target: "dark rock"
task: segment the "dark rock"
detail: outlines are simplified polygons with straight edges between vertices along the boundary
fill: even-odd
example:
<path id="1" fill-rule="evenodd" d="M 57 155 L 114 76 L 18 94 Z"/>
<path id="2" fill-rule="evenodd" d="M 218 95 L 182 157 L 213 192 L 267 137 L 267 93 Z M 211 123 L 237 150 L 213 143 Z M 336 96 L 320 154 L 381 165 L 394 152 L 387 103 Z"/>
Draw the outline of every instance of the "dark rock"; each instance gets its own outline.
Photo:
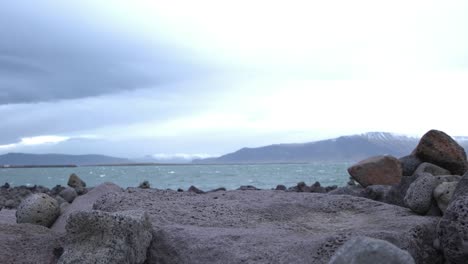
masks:
<path id="1" fill-rule="evenodd" d="M 78 211 L 88 211 L 92 210 L 94 203 L 101 197 L 111 193 L 117 193 L 122 192 L 121 188 L 115 184 L 106 182 L 95 187 L 87 193 L 83 195 L 76 198 L 73 203 L 68 206 L 64 208 L 64 212 L 60 215 L 51 228 L 53 231 L 64 233 L 66 223 L 71 214 Z"/>
<path id="2" fill-rule="evenodd" d="M 371 185 L 390 185 L 399 183 L 401 179 L 402 175 L 402 169 L 399 160 L 394 157 L 390 156 L 376 156 L 368 159 L 361 161 L 347 169 L 349 173 L 358 183 L 364 187 Z"/>
<path id="3" fill-rule="evenodd" d="M 150 188 L 150 184 L 149 182 L 145 180 L 145 182 L 144 180 L 141 184 L 140 182 L 139 188 L 145 189 L 149 189 Z"/>
<path id="4" fill-rule="evenodd" d="M 59 194 L 59 193 L 65 189 L 66 188 L 60 185 L 56 185 L 56 186 L 52 188 L 49 192 L 50 197 L 51 196 L 55 196 Z"/>
<path id="5" fill-rule="evenodd" d="M 211 192 L 215 192 L 226 191 L 226 188 L 222 187 L 218 188 L 208 191 Z"/>
<path id="6" fill-rule="evenodd" d="M 0 187 L 6 189 L 10 188 L 10 184 L 7 182 L 2 186 Z"/>
<path id="7" fill-rule="evenodd" d="M 466 171 L 468 167 L 467 162 L 467 157 L 464 149 L 457 142 L 444 132 L 436 130 L 429 130 L 421 139 L 413 154 L 415 155 L 423 161 L 432 163 L 444 168 L 450 170 L 452 174 L 463 175 Z"/>
<path id="8" fill-rule="evenodd" d="M 184 190 L 180 188 L 179 189 L 178 187 L 177 192 L 184 192 Z"/>
<path id="9" fill-rule="evenodd" d="M 81 189 L 86 187 L 86 183 L 74 173 L 72 173 L 69 177 L 69 179 L 67 185 L 71 187 L 77 189 L 75 188 L 79 188 Z"/>
<path id="10" fill-rule="evenodd" d="M 33 194 L 25 199 L 20 204 L 17 209 L 16 214 L 17 223 L 27 223 L 41 225 L 46 227 L 50 227 L 56 220 L 60 213 L 60 208 L 58 203 L 55 199 L 44 193 L 38 194 Z"/>
<path id="11" fill-rule="evenodd" d="M 443 182 L 437 186 L 434 190 L 433 192 L 433 196 L 436 201 L 438 206 L 443 213 L 445 212 L 452 197 L 458 183 L 459 182 Z"/>
<path id="12" fill-rule="evenodd" d="M 59 193 L 59 194 L 63 199 L 69 203 L 72 203 L 73 201 L 78 195 L 75 189 L 71 188 L 66 188 Z"/>
<path id="13" fill-rule="evenodd" d="M 320 182 L 316 181 L 313 185 L 310 186 L 310 192 L 317 193 L 325 193 L 327 192 L 325 188 L 321 186 Z"/>
<path id="14" fill-rule="evenodd" d="M 414 155 L 409 155 L 407 156 L 406 156 L 399 158 L 402 168 L 402 172 L 403 176 L 410 176 L 414 174 L 414 172 L 417 168 L 422 162 L 419 158 Z"/>
<path id="15" fill-rule="evenodd" d="M 332 191 L 337 189 L 339 187 L 336 185 L 331 185 L 333 186 L 329 186 L 325 187 L 325 191 L 328 192 Z"/>
<path id="16" fill-rule="evenodd" d="M 455 264 L 466 264 L 468 259 L 468 196 L 461 196 L 450 203 L 439 223 L 437 230 L 440 246 L 448 263 Z"/>
<path id="17" fill-rule="evenodd" d="M 410 185 L 417 179 L 416 175 L 412 176 L 403 176 L 400 182 L 401 183 L 395 184 L 397 185 L 392 185 L 390 189 L 386 195 L 386 202 L 392 204 L 404 207 L 408 207 L 407 206 L 404 201 L 404 198 Z"/>
<path id="18" fill-rule="evenodd" d="M 288 188 L 284 185 L 277 185 L 275 189 L 276 190 L 286 191 L 287 189 Z"/>
<path id="19" fill-rule="evenodd" d="M 148 248 L 152 239 L 151 225 L 146 214 L 142 211 L 130 211 L 110 213 L 99 211 L 85 211 L 83 212 L 77 212 L 71 215 L 66 225 L 67 239 L 64 247 L 64 251 L 58 262 L 60 264 L 83 263 L 105 263 L 140 264 L 145 262 Z"/>
<path id="20" fill-rule="evenodd" d="M 364 188 L 361 186 L 346 186 L 344 187 L 339 187 L 336 189 L 329 192 L 328 193 L 328 194 L 333 195 L 349 195 L 359 197 L 365 197 L 365 188 Z"/>
<path id="21" fill-rule="evenodd" d="M 365 188 L 365 197 L 369 199 L 376 200 L 374 201 L 386 202 L 387 198 L 387 194 L 390 190 L 392 187 L 393 186 L 383 185 L 373 185 Z"/>
<path id="22" fill-rule="evenodd" d="M 221 195 L 214 193 L 199 195 L 187 192 L 152 190 L 140 190 L 133 193 L 123 192 L 102 197 L 102 202 L 95 202 L 96 209 L 112 212 L 138 208 L 147 212 L 153 227 L 153 240 L 148 253 L 147 263 L 189 263 L 193 264 L 204 263 L 312 263 L 317 264 L 328 263 L 331 257 L 339 247 L 355 236 L 364 236 L 385 240 L 409 252 L 418 264 L 439 264 L 443 263 L 438 251 L 432 245 L 436 235 L 434 231 L 438 220 L 434 217 L 417 216 L 407 208 L 382 203 L 362 198 L 343 195 L 335 195 L 308 193 L 292 193 L 267 190 L 246 192 L 242 191 L 229 191 Z"/>
<path id="23" fill-rule="evenodd" d="M 299 182 L 296 187 L 298 193 L 299 192 L 311 192 L 311 188 L 304 183 L 306 182 Z"/>
<path id="24" fill-rule="evenodd" d="M 197 194 L 201 194 L 205 193 L 205 192 L 192 185 L 192 186 L 189 187 L 188 192 L 192 192 Z"/>
<path id="25" fill-rule="evenodd" d="M 426 162 L 424 162 L 420 164 L 416 170 L 415 169 L 414 175 L 418 175 L 422 173 L 429 173 L 435 176 L 444 175 L 450 175 L 451 173 L 450 171 L 440 167 L 434 164 Z"/>
<path id="26" fill-rule="evenodd" d="M 421 173 L 417 178 L 410 186 L 407 191 L 404 200 L 406 204 L 410 209 L 419 214 L 424 214 L 428 212 L 433 202 L 433 190 L 437 187 L 438 183 L 437 179 L 432 175 L 428 173 Z"/>
<path id="27" fill-rule="evenodd" d="M 338 249 L 331 259 L 329 264 L 374 264 L 378 263 L 383 264 L 415 264 L 413 257 L 407 252 L 384 240 L 370 238 L 368 237 L 355 237 L 351 239 Z"/>
<path id="28" fill-rule="evenodd" d="M 247 191 L 250 190 L 261 190 L 255 187 L 256 186 L 248 185 L 243 185 L 245 186 L 240 186 L 237 190 Z"/>
<path id="29" fill-rule="evenodd" d="M 61 238 L 58 234 L 43 226 L 28 224 L 0 224 L 0 263 L 9 264 L 26 264 L 49 263 L 57 263 L 58 257 L 54 253 L 54 249 L 60 247 L 61 242 Z"/>

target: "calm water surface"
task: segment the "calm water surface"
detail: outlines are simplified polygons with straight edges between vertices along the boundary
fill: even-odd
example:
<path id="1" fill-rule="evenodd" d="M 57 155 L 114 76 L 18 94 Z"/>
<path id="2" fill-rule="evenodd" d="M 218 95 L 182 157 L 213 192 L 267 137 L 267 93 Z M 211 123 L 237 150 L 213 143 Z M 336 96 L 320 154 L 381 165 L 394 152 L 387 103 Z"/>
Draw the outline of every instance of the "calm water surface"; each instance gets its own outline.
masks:
<path id="1" fill-rule="evenodd" d="M 301 181 L 311 184 L 318 180 L 324 186 L 333 185 L 344 186 L 349 178 L 346 169 L 351 163 L 338 163 L 334 164 L 278 164 L 244 165 L 175 165 L 153 166 L 114 166 L 59 168 L 10 168 L 0 169 L 0 183 L 7 182 L 14 186 L 23 185 L 42 185 L 50 188 L 58 184 L 66 185 L 69 175 L 76 172 L 90 187 L 108 181 L 115 183 L 123 187 L 137 186 L 141 181 L 148 180 L 154 188 L 164 189 L 168 188 L 173 189 L 181 188 L 186 189 L 192 185 L 194 185 L 203 190 L 208 190 L 220 187 L 224 187 L 228 189 L 235 189 L 242 185 L 253 185 L 259 188 L 266 189 L 274 188 L 279 184 L 292 186 Z"/>

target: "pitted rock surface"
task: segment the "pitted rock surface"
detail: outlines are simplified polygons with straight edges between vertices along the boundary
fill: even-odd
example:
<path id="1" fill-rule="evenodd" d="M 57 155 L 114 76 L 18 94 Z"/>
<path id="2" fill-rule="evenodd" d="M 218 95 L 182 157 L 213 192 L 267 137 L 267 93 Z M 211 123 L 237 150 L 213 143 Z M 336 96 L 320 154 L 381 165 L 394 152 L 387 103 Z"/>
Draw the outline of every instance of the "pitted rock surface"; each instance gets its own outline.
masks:
<path id="1" fill-rule="evenodd" d="M 147 212 L 153 227 L 153 241 L 148 253 L 147 263 L 328 263 L 335 250 L 354 236 L 366 236 L 389 241 L 398 247 L 409 252 L 417 263 L 441 263 L 442 259 L 439 254 L 433 247 L 437 218 L 420 216 L 405 208 L 347 195 L 334 195 L 311 193 L 292 193 L 271 190 L 253 191 L 231 191 L 199 195 L 194 193 L 147 189 L 131 188 L 126 192 L 105 194 L 94 205 L 94 209 L 113 212 L 138 208 Z"/>

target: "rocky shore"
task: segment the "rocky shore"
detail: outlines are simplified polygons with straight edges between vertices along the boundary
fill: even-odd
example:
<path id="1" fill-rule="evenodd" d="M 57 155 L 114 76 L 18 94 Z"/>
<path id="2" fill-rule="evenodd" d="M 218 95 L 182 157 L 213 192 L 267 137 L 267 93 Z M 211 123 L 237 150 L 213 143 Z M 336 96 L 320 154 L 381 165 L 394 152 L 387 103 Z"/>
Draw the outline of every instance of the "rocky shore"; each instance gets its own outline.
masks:
<path id="1" fill-rule="evenodd" d="M 449 136 L 441 131 L 431 130 L 423 136 L 415 150 L 406 157 L 377 156 L 361 161 L 348 169 L 351 179 L 346 187 L 322 186 L 317 182 L 310 185 L 303 182 L 291 187 L 279 185 L 273 190 L 260 190 L 253 186 L 242 186 L 235 190 L 218 189 L 205 192 L 193 186 L 186 190 L 163 190 L 152 188 L 148 182 L 142 182 L 140 186 L 123 189 L 110 182 L 90 188 L 76 175 L 71 174 L 67 187 L 57 186 L 51 189 L 40 187 L 12 187 L 6 184 L 0 188 L 0 263 L 333 263 L 450 263 L 455 264 L 468 263 L 468 164 L 465 151 Z"/>

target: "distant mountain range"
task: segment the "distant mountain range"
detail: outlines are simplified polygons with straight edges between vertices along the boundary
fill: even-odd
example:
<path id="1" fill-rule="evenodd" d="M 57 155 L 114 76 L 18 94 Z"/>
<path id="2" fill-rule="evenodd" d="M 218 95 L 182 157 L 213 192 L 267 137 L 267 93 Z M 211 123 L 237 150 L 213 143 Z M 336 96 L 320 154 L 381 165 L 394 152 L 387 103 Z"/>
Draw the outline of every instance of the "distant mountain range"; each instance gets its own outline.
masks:
<path id="1" fill-rule="evenodd" d="M 278 144 L 255 148 L 243 148 L 237 151 L 216 158 L 196 159 L 191 162 L 198 164 L 226 164 L 259 163 L 291 163 L 314 162 L 352 162 L 361 160 L 371 156 L 387 154 L 399 157 L 410 154 L 419 142 L 419 138 L 411 137 L 384 132 L 371 132 L 362 134 L 347 136 L 307 143 L 285 144 Z M 0 156 L 0 167 L 7 165 L 12 166 L 54 166 L 75 165 L 79 166 L 88 165 L 110 165 L 144 163 L 190 163 L 192 157 L 180 154 L 171 158 L 165 156 L 161 157 L 147 156 L 143 158 L 134 160 L 101 155 L 75 155 L 53 154 L 39 154 L 9 153 Z M 454 137 L 466 150 L 468 146 L 468 137 Z"/>
<path id="2" fill-rule="evenodd" d="M 36 154 L 14 153 L 7 153 L 9 154 L 0 155 L 0 166 L 6 166 L 4 165 L 15 166 L 47 166 L 56 165 L 60 166 L 69 165 L 85 165 L 108 164 L 122 164 L 129 163 L 133 162 L 127 159 L 106 156 L 102 155 L 75 155 L 53 154 Z"/>
<path id="3" fill-rule="evenodd" d="M 307 143 L 289 144 L 278 144 L 255 148 L 243 148 L 235 152 L 224 155 L 217 158 L 213 158 L 194 160 L 195 163 L 266 163 L 307 162 L 333 162 L 358 161 L 374 155 L 381 155 L 386 154 L 398 157 L 404 156 L 410 154 L 419 142 L 419 138 L 411 137 L 384 132 L 369 132 L 369 133 L 347 136 Z M 468 137 L 454 137 L 464 148 L 468 147 Z"/>

